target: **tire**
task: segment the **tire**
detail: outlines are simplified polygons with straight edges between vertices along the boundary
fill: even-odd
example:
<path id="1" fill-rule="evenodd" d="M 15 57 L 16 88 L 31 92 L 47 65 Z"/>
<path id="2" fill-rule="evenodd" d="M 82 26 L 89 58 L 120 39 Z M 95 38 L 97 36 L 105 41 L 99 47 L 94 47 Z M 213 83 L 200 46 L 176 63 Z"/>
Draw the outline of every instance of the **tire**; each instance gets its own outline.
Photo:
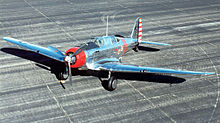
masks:
<path id="1" fill-rule="evenodd" d="M 116 77 L 113 76 L 112 75 L 108 81 L 108 90 L 111 91 L 115 90 L 117 87 L 117 81 Z"/>
<path id="2" fill-rule="evenodd" d="M 137 45 L 132 49 L 136 52 L 140 51 L 139 50 Z"/>
<path id="3" fill-rule="evenodd" d="M 59 80 L 66 80 L 69 76 L 68 68 L 66 66 L 65 70 L 59 73 Z"/>

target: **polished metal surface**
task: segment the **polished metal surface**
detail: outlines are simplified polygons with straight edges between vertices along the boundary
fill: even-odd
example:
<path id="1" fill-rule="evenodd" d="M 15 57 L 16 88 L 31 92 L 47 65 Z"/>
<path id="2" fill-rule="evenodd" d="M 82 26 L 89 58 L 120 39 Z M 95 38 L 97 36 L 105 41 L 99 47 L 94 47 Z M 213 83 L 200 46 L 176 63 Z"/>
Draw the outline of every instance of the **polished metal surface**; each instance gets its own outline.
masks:
<path id="1" fill-rule="evenodd" d="M 7 48 L 19 48 L 3 40 L 0 40 L 0 122 L 105 122 L 133 122 L 220 122 L 220 84 L 219 80 L 220 60 L 220 1 L 214 0 L 199 0 L 195 1 L 191 0 L 151 0 L 147 1 L 121 0 L 115 1 L 109 0 L 103 1 L 57 0 L 46 0 L 42 1 L 30 0 L 0 0 L 0 38 L 7 37 L 11 37 L 15 38 L 46 47 L 51 45 L 63 51 L 86 42 L 90 41 L 91 37 L 104 36 L 106 28 L 106 16 L 108 16 L 108 35 L 119 34 L 129 36 L 135 19 L 139 16 L 143 19 L 143 40 L 167 43 L 173 46 L 166 46 L 142 45 L 150 48 L 136 52 L 130 52 L 121 60 L 126 63 L 152 67 L 159 67 L 166 68 L 216 72 L 216 75 L 204 76 L 182 75 L 176 75 L 187 80 L 183 82 L 169 85 L 169 80 L 163 82 L 163 83 L 133 80 L 118 80 L 118 85 L 115 91 L 109 92 L 103 88 L 98 78 L 91 76 L 78 76 L 72 77 L 73 81 L 72 86 L 69 86 L 68 82 L 65 83 L 66 89 L 63 89 L 56 79 L 55 75 L 46 70 L 39 67 L 35 62 L 7 53 Z"/>

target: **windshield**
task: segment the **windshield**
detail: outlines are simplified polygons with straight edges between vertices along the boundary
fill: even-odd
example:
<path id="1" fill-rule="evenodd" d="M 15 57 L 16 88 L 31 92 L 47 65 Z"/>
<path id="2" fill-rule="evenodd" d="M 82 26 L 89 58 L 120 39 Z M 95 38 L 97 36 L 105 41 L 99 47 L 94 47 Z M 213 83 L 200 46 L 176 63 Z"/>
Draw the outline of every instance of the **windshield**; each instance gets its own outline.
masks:
<path id="1" fill-rule="evenodd" d="M 103 46 L 104 44 L 104 42 L 102 38 L 95 38 L 94 41 L 95 44 L 99 46 Z"/>

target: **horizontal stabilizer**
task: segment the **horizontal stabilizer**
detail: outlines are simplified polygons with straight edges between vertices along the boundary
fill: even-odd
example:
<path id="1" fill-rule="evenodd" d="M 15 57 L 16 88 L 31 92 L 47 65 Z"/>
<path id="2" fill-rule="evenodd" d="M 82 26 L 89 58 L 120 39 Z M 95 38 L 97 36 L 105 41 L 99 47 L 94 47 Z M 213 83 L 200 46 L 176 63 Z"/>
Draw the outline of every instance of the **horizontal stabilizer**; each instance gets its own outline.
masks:
<path id="1" fill-rule="evenodd" d="M 141 41 L 140 44 L 151 44 L 156 45 L 167 46 L 171 46 L 171 44 L 162 43 L 154 42 L 145 41 Z"/>
<path id="2" fill-rule="evenodd" d="M 50 46 L 47 48 L 40 46 L 28 43 L 28 42 L 21 41 L 13 38 L 5 37 L 3 39 L 8 42 L 18 45 L 25 48 L 29 49 L 38 53 L 46 56 L 59 61 L 64 62 L 65 55 L 62 52 L 55 48 L 51 46 Z"/>

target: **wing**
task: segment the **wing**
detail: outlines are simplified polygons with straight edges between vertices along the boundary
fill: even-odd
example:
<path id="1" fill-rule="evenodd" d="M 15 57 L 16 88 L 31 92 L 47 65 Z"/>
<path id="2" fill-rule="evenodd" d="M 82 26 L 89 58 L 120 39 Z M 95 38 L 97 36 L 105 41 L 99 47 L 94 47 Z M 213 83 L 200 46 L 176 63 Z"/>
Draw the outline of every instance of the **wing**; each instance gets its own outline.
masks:
<path id="1" fill-rule="evenodd" d="M 168 46 L 172 46 L 169 44 L 161 43 L 155 42 L 143 41 L 139 42 L 142 44 L 151 44 L 155 45 Z"/>
<path id="2" fill-rule="evenodd" d="M 29 49 L 38 53 L 46 56 L 59 61 L 64 62 L 65 55 L 62 52 L 55 48 L 51 46 L 50 46 L 47 48 L 43 47 L 28 43 L 23 41 L 23 42 L 19 40 L 12 38 L 6 37 L 2 38 L 8 42 L 19 45 L 19 46 Z"/>
<path id="3" fill-rule="evenodd" d="M 115 72 L 127 72 L 144 73 L 157 73 L 174 74 L 188 74 L 203 75 L 207 75 L 216 74 L 213 72 L 204 72 L 188 71 L 177 70 L 169 69 L 158 68 L 150 67 L 143 67 L 131 65 L 125 65 L 125 64 L 110 62 L 112 63 L 96 64 L 95 66 L 95 70 L 105 70 Z"/>

